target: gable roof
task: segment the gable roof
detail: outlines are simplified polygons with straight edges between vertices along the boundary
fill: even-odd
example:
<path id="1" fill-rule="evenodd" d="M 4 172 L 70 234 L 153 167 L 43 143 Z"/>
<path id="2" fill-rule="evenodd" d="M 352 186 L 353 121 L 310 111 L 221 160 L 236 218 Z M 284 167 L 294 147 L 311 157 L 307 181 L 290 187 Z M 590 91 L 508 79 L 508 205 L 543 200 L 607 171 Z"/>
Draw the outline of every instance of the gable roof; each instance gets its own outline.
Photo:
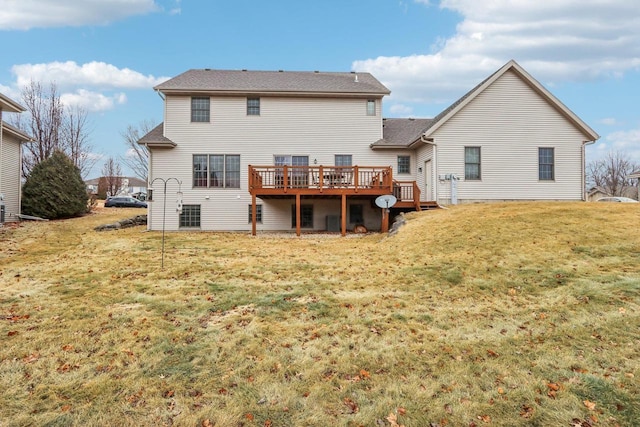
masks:
<path id="1" fill-rule="evenodd" d="M 135 177 L 131 177 L 121 176 L 120 179 L 125 180 L 123 179 L 128 179 L 129 181 L 129 187 L 145 187 L 147 186 L 147 182 L 139 178 Z M 99 182 L 101 178 L 106 178 L 104 177 L 101 177 L 97 178 L 91 179 L 84 181 L 86 185 L 99 185 Z"/>
<path id="2" fill-rule="evenodd" d="M 22 106 L 16 102 L 1 93 L 0 94 L 0 111 L 15 112 L 17 113 L 26 111 L 26 109 Z"/>
<path id="3" fill-rule="evenodd" d="M 633 171 L 629 176 L 629 178 L 639 178 L 640 180 L 640 170 L 636 170 L 638 171 Z"/>
<path id="4" fill-rule="evenodd" d="M 585 141 L 596 141 L 600 136 L 576 115 L 557 98 L 527 72 L 514 60 L 510 61 L 471 90 L 434 118 L 433 123 L 424 131 L 424 137 L 428 138 L 450 118 L 467 105 L 488 87 L 502 76 L 509 71 L 513 71 L 519 77 L 578 129 L 588 139 Z"/>
<path id="5" fill-rule="evenodd" d="M 164 128 L 163 130 L 164 123 L 162 122 L 141 138 L 137 142 L 138 144 L 146 146 L 152 148 L 172 148 L 178 145 L 168 138 L 164 137 Z"/>
<path id="6" fill-rule="evenodd" d="M 362 96 L 366 95 L 380 97 L 390 94 L 390 91 L 369 73 L 341 72 L 310 72 L 226 70 L 200 69 L 192 69 L 156 86 L 155 89 L 164 93 L 206 93 L 211 92 L 233 94 L 290 94 L 321 95 L 330 94 L 336 96 Z"/>
<path id="7" fill-rule="evenodd" d="M 12 135 L 16 138 L 21 142 L 28 142 L 33 141 L 33 138 L 19 129 L 6 123 L 7 122 L 2 121 L 2 128 L 3 132 L 7 132 L 8 134 Z"/>

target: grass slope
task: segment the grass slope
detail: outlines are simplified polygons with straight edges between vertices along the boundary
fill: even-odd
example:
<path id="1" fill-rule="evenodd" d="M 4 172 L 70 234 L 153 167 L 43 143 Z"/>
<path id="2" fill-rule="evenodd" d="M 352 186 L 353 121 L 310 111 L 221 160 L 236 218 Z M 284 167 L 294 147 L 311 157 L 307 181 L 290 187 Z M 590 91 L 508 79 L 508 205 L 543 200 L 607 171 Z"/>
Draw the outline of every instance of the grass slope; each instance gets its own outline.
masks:
<path id="1" fill-rule="evenodd" d="M 223 233 L 167 233 L 165 269 L 160 269 L 160 233 L 143 231 L 141 227 L 98 233 L 92 227 L 139 213 L 133 210 L 102 210 L 85 218 L 0 229 L 0 355 L 0 426 L 43 425 L 317 426 L 332 424 L 342 426 L 512 426 L 525 425 L 630 426 L 640 420 L 640 226 L 640 211 L 633 205 L 573 203 L 511 203 L 463 206 L 408 215 L 408 224 L 393 238 L 373 234 L 358 238 L 257 236 Z"/>

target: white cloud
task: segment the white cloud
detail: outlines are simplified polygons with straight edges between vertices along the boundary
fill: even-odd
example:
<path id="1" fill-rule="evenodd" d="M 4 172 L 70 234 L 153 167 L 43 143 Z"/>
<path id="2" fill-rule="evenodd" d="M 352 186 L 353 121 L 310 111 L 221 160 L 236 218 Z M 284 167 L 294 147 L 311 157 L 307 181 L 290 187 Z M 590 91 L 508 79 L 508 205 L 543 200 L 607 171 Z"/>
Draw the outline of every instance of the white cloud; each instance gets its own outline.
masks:
<path id="1" fill-rule="evenodd" d="M 588 149 L 588 156 L 590 160 L 602 158 L 611 152 L 621 152 L 627 154 L 631 160 L 639 164 L 640 164 L 640 129 L 633 129 L 626 131 L 618 131 L 610 134 L 598 141 L 592 149 Z"/>
<path id="2" fill-rule="evenodd" d="M 613 118 L 604 118 L 598 121 L 600 122 L 598 123 L 602 124 L 606 126 L 614 126 L 620 124 L 617 119 Z"/>
<path id="3" fill-rule="evenodd" d="M 0 0 L 0 30 L 27 30 L 32 28 L 95 25 L 103 25 L 132 16 L 156 12 L 161 10 L 154 0 L 21 0 Z"/>
<path id="4" fill-rule="evenodd" d="M 547 86 L 568 81 L 580 81 L 620 76 L 631 70 L 640 70 L 640 8 L 634 3 L 627 0 L 556 0 L 552 1 L 510 0 L 479 1 L 475 0 L 441 0 L 438 7 L 459 13 L 462 18 L 456 29 L 456 34 L 445 40 L 436 40 L 430 53 L 419 53 L 403 57 L 381 57 L 353 61 L 352 70 L 371 72 L 393 91 L 391 99 L 398 102 L 451 102 L 508 61 L 513 58 Z M 414 0 L 425 5 L 430 6 L 427 0 Z"/>
<path id="5" fill-rule="evenodd" d="M 113 65 L 95 61 L 80 65 L 73 61 L 14 65 L 11 70 L 16 76 L 16 82 L 19 87 L 27 86 L 31 80 L 38 81 L 52 81 L 62 88 L 72 86 L 81 86 L 86 85 L 104 88 L 150 88 L 168 79 L 168 77 L 157 78 L 152 75 L 145 75 L 127 68 L 120 69 Z"/>
<path id="6" fill-rule="evenodd" d="M 83 89 L 79 89 L 74 93 L 63 93 L 60 97 L 62 103 L 66 106 L 77 106 L 91 112 L 95 112 L 109 110 L 113 109 L 116 104 L 125 104 L 127 99 L 125 93 L 119 93 L 111 96 L 107 96 L 101 93 L 93 92 Z"/>
<path id="7" fill-rule="evenodd" d="M 168 77 L 156 77 L 152 75 L 146 75 L 128 68 L 119 68 L 111 64 L 95 61 L 83 64 L 78 64 L 72 61 L 35 64 L 22 64 L 13 66 L 12 71 L 16 79 L 11 87 L 4 86 L 0 87 L 0 91 L 16 100 L 20 99 L 20 91 L 32 81 L 40 82 L 46 87 L 50 83 L 55 83 L 63 103 L 70 106 L 80 106 L 89 111 L 107 111 L 127 102 L 127 94 L 122 90 L 148 89 L 168 79 Z"/>
<path id="8" fill-rule="evenodd" d="M 409 116 L 411 115 L 413 111 L 412 107 L 401 104 L 393 104 L 389 109 L 389 110 L 392 115 L 396 115 Z"/>

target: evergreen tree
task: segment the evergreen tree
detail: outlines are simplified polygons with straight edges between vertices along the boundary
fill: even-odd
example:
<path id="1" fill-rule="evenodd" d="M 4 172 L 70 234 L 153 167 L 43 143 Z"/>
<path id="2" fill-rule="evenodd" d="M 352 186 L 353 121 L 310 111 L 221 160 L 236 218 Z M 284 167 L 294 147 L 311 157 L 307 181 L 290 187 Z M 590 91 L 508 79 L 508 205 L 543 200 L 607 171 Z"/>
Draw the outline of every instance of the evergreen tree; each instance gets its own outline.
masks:
<path id="1" fill-rule="evenodd" d="M 34 166 L 23 187 L 22 196 L 22 211 L 26 214 L 48 219 L 68 218 L 82 215 L 87 212 L 87 203 L 88 197 L 85 184 L 79 170 L 67 156 L 62 151 L 56 150 L 53 155 Z"/>

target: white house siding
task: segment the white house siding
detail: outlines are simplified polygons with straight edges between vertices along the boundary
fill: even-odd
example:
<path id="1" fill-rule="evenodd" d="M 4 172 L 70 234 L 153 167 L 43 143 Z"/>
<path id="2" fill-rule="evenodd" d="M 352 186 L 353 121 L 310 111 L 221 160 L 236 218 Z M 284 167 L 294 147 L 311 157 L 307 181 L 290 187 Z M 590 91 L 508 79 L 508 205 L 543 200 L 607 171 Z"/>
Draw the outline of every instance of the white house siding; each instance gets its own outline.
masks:
<path id="1" fill-rule="evenodd" d="M 210 123 L 191 123 L 190 118 L 190 96 L 167 96 L 165 103 L 165 136 L 178 145 L 172 149 L 155 149 L 151 158 L 150 179 L 175 177 L 182 182 L 183 203 L 201 205 L 201 230 L 250 230 L 252 225 L 248 223 L 248 209 L 251 199 L 248 189 L 248 165 L 273 165 L 274 155 L 291 155 L 308 156 L 310 165 L 334 165 L 334 154 L 351 154 L 354 165 L 371 166 L 375 165 L 396 167 L 396 153 L 381 153 L 372 151 L 368 146 L 382 137 L 380 99 L 377 106 L 378 116 L 366 116 L 366 99 L 261 97 L 260 116 L 246 116 L 246 97 L 211 97 Z M 192 188 L 192 158 L 193 154 L 239 154 L 241 158 L 241 188 L 212 189 Z M 294 201 L 257 200 L 263 207 L 263 223 L 258 225 L 258 230 L 291 230 L 290 206 Z M 340 200 L 314 199 L 314 229 L 325 229 L 325 215 L 339 213 Z M 162 185 L 155 181 L 153 199 L 150 203 L 150 229 L 162 229 Z M 177 187 L 173 181 L 168 184 L 166 230 L 179 229 L 175 203 Z M 365 222 L 373 224 L 377 211 L 371 211 Z"/>
<path id="2" fill-rule="evenodd" d="M 21 151 L 20 142 L 13 136 L 4 131 L 2 137 L 2 146 L 0 172 L 2 175 L 0 178 L 0 193 L 4 193 L 5 217 L 5 221 L 10 222 L 19 220 L 16 215 L 20 213 L 20 192 L 21 184 L 20 180 L 21 170 Z"/>
<path id="3" fill-rule="evenodd" d="M 436 163 L 434 146 L 431 144 L 424 144 L 418 148 L 415 153 L 416 163 L 417 161 L 416 168 L 422 168 L 422 173 L 416 173 L 416 182 L 421 191 L 421 200 L 426 201 L 435 200 L 435 188 L 426 188 L 425 183 L 425 171 L 424 169 L 426 160 L 431 160 L 432 164 L 432 178 L 431 176 L 432 187 L 435 187 L 437 181 L 435 176 L 436 170 L 435 161 Z"/>
<path id="4" fill-rule="evenodd" d="M 513 72 L 508 71 L 432 134 L 437 145 L 437 175 L 454 174 L 461 178 L 458 184 L 458 201 L 462 203 L 477 201 L 508 200 L 582 200 L 582 173 L 581 146 L 586 137 L 543 98 Z M 481 146 L 481 181 L 464 181 L 464 146 Z M 539 181 L 538 176 L 538 147 L 554 147 L 555 179 L 551 181 Z M 438 200 L 443 203 L 450 202 L 450 182 L 439 181 L 438 185 Z"/>

